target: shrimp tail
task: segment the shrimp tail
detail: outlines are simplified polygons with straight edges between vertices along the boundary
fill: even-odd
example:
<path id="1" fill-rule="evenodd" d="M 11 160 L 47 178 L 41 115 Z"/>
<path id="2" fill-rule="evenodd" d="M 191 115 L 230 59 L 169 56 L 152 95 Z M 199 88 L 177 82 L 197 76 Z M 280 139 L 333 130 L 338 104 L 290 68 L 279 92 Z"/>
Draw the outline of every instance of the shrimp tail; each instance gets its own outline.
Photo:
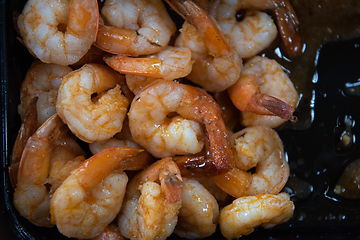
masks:
<path id="1" fill-rule="evenodd" d="M 294 116 L 293 115 L 293 111 L 294 113 L 295 109 L 291 107 L 291 106 L 277 98 L 264 94 L 259 94 L 254 97 L 256 103 L 254 103 L 258 106 L 257 109 L 261 109 L 259 110 L 265 109 L 264 113 L 269 112 L 269 116 L 270 115 L 278 116 L 284 119 L 288 120 L 292 122 L 296 122 L 298 117 Z M 252 109 L 252 104 L 250 104 L 251 111 L 253 112 L 257 111 L 253 108 Z"/>
<path id="2" fill-rule="evenodd" d="M 22 181 L 27 181 L 45 183 L 48 176 L 48 172 L 50 164 L 51 146 L 56 142 L 66 133 L 68 128 L 60 119 L 57 114 L 55 114 L 47 120 L 44 124 L 40 126 L 32 136 L 30 136 L 25 145 L 23 153 L 22 153 L 19 165 L 17 178 L 17 182 Z"/>
<path id="3" fill-rule="evenodd" d="M 196 27 L 201 35 L 203 36 L 203 39 L 206 39 L 205 44 L 207 47 L 211 56 L 216 57 L 225 53 L 233 51 L 227 41 L 223 35 L 220 30 L 212 19 L 207 12 L 192 1 L 188 0 L 166 0 L 171 7 L 181 16 L 188 22 Z"/>
<path id="4" fill-rule="evenodd" d="M 255 114 L 262 115 L 278 116 L 284 119 L 289 120 L 296 123 L 297 119 L 293 114 L 295 109 L 283 101 L 275 97 L 265 94 L 260 93 L 257 85 L 253 77 L 244 75 L 237 83 L 228 89 L 229 94 L 231 98 L 241 98 L 241 101 L 233 100 L 234 105 L 241 111 L 247 112 L 251 112 Z"/>
<path id="5" fill-rule="evenodd" d="M 174 203 L 180 200 L 182 196 L 182 178 L 180 174 L 178 173 L 180 172 L 176 164 L 172 161 L 171 161 L 169 165 L 159 173 L 159 177 L 162 191 L 165 195 L 166 200 L 170 203 Z"/>
<path id="6" fill-rule="evenodd" d="M 35 133 L 37 125 L 37 109 L 36 104 L 38 97 L 34 97 L 31 101 L 28 108 L 25 116 L 24 121 L 21 126 L 16 139 L 14 145 L 11 156 L 9 170 L 8 168 L 10 179 L 11 184 L 14 190 L 15 189 L 17 182 L 18 169 L 19 167 L 21 156 L 23 152 L 25 146 L 28 139 Z"/>
<path id="7" fill-rule="evenodd" d="M 301 44 L 302 44 L 299 27 L 299 22 L 295 12 L 292 6 L 288 0 L 279 0 L 275 2 L 276 6 L 274 10 L 276 18 L 275 17 L 280 35 L 285 46 L 286 50 L 290 58 L 296 57 L 301 51 Z"/>

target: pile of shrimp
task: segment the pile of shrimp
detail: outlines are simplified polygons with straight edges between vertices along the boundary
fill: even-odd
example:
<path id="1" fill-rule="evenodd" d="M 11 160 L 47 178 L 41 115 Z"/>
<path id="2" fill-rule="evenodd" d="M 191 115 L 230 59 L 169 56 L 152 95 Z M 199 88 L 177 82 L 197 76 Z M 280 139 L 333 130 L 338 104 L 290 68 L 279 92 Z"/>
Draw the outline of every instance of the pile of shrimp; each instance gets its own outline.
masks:
<path id="1" fill-rule="evenodd" d="M 12 153 L 9 170 L 11 183 L 14 189 L 14 204 L 20 215 L 35 225 L 43 227 L 56 227 L 60 233 L 70 238 L 85 239 L 165 239 L 174 234 L 182 238 L 204 238 L 213 235 L 218 227 L 225 238 L 231 239 L 250 234 L 258 227 L 269 228 L 288 221 L 294 213 L 294 205 L 288 194 L 282 191 L 289 177 L 289 167 L 282 142 L 275 129 L 287 121 L 296 122 L 294 112 L 300 98 L 294 85 L 281 65 L 261 54 L 280 36 L 289 59 L 300 55 L 301 45 L 298 20 L 289 0 L 220 0 L 208 1 L 174 0 L 106 0 L 102 2 L 94 0 L 28 0 L 17 20 L 16 28 L 24 45 L 35 58 L 23 81 L 20 91 L 21 102 L 18 109 L 22 122 Z"/>

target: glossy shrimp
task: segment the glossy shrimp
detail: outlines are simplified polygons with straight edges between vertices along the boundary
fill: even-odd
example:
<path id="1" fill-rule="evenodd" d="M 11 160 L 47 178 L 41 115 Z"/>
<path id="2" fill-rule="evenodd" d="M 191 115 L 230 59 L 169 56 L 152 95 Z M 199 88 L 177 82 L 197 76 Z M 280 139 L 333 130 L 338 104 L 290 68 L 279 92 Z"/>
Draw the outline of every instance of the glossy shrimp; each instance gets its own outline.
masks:
<path id="1" fill-rule="evenodd" d="M 269 59 L 265 57 L 256 56 L 245 63 L 240 79 L 232 86 L 227 90 L 233 103 L 241 112 L 242 117 L 241 122 L 242 125 L 248 127 L 248 126 L 263 125 L 274 128 L 289 120 L 294 122 L 298 119 L 293 115 L 299 99 L 299 95 L 296 90 L 293 83 L 283 69 L 281 65 L 274 60 Z"/>
<path id="2" fill-rule="evenodd" d="M 27 72 L 24 80 L 22 84 L 20 90 L 20 100 L 21 102 L 18 107 L 18 111 L 22 119 L 23 120 L 31 102 L 34 97 L 37 97 L 36 105 L 37 117 L 37 126 L 39 126 L 43 123 L 56 112 L 56 102 L 59 88 L 63 77 L 72 71 L 71 67 L 66 66 L 62 66 L 57 64 L 51 64 L 43 63 L 39 61 L 35 61 L 32 65 Z"/>
<path id="3" fill-rule="evenodd" d="M 233 157 L 225 125 L 221 116 L 221 110 L 215 101 L 211 96 L 199 89 L 188 85 L 181 84 L 171 81 L 159 80 L 148 86 L 134 98 L 128 115 L 130 130 L 135 141 L 145 148 L 156 157 L 160 157 L 199 153 L 203 148 L 205 140 L 205 145 L 209 150 L 211 162 L 215 168 L 213 174 L 217 174 L 229 170 L 233 164 Z M 202 124 L 205 128 L 205 137 L 202 129 Z"/>
<path id="4" fill-rule="evenodd" d="M 115 219 L 121 208 L 128 178 L 122 170 L 139 170 L 144 168 L 151 163 L 152 158 L 144 157 L 143 150 L 124 147 L 106 149 L 91 157 L 78 166 L 63 182 L 60 187 L 56 190 L 51 199 L 50 211 L 51 213 L 51 222 L 56 225 L 58 229 L 63 235 L 80 239 L 84 239 L 93 238 L 102 233 L 107 226 Z"/>
<path id="5" fill-rule="evenodd" d="M 235 163 L 236 167 L 222 175 L 212 177 L 212 180 L 227 193 L 237 198 L 248 195 L 266 194 L 275 194 L 279 193 L 286 183 L 289 176 L 289 166 L 285 154 L 282 142 L 276 131 L 268 127 L 263 126 L 247 127 L 231 136 L 231 142 L 235 158 Z M 255 173 L 247 172 L 255 167 Z"/>
<path id="6" fill-rule="evenodd" d="M 255 227 L 261 226 L 265 228 L 269 228 L 287 221 L 293 216 L 294 206 L 287 193 L 280 193 L 276 195 L 268 194 L 242 197 L 235 200 L 229 205 L 225 207 L 221 210 L 219 223 L 222 234 L 225 238 L 230 239 L 238 238 L 244 235 L 247 235 L 253 232 Z"/>
<path id="7" fill-rule="evenodd" d="M 19 166 L 22 154 L 26 145 L 28 139 L 34 134 L 37 129 L 38 122 L 37 119 L 37 111 L 36 107 L 37 97 L 34 97 L 30 102 L 24 118 L 16 138 L 12 151 L 10 159 L 9 174 L 11 184 L 14 190 L 17 184 L 18 172 Z"/>
<path id="8" fill-rule="evenodd" d="M 175 33 L 176 29 L 175 25 L 161 0 L 153 0 L 149 1 L 141 0 L 132 1 L 106 0 L 101 10 L 102 15 L 105 23 L 100 24 L 96 42 L 96 46 L 108 52 L 116 54 L 124 54 L 134 56 L 152 54 L 158 52 L 164 49 L 168 44 L 172 35 Z"/>
<path id="9" fill-rule="evenodd" d="M 255 44 L 254 52 L 247 57 L 255 56 L 253 53 L 264 50 L 275 38 L 278 31 L 289 57 L 293 58 L 300 54 L 302 49 L 302 44 L 298 19 L 290 1 L 286 0 L 237 0 L 233 1 L 227 0 L 214 1 L 212 8 L 211 9 L 212 15 L 219 23 L 221 29 L 226 37 L 228 38 L 231 45 L 236 48 L 238 53 L 241 54 L 244 46 L 248 46 L 252 44 Z M 273 13 L 278 30 L 277 32 L 272 20 L 263 12 L 258 11 L 270 11 Z M 250 10 L 253 12 L 247 12 L 244 19 L 237 21 L 236 16 L 239 11 L 246 11 Z M 245 36 L 245 40 L 249 45 L 242 45 L 242 43 L 236 43 L 241 36 Z"/>
<path id="10" fill-rule="evenodd" d="M 259 11 L 247 11 L 241 12 L 243 5 L 243 1 L 240 0 L 236 1 L 230 1 L 224 0 L 222 1 L 216 1 L 212 2 L 211 11 L 210 9 L 211 15 L 217 22 L 222 32 L 229 43 L 238 54 L 240 58 L 249 58 L 254 56 L 267 48 L 276 39 L 278 32 L 275 24 L 271 17 L 267 13 Z M 239 12 L 243 14 L 242 19 L 239 19 Z"/>
<path id="11" fill-rule="evenodd" d="M 212 194 L 201 184 L 197 181 L 193 179 L 187 178 L 183 178 L 183 185 L 182 204 L 178 216 L 178 223 L 174 231 L 174 233 L 182 238 L 192 239 L 197 238 L 202 238 L 207 237 L 211 235 L 215 232 L 219 217 L 219 206 L 216 200 Z"/>
<path id="12" fill-rule="evenodd" d="M 45 122 L 28 140 L 25 146 L 20 162 L 17 178 L 17 182 L 14 194 L 14 204 L 20 215 L 26 218 L 32 223 L 38 226 L 51 227 L 53 226 L 50 221 L 50 199 L 52 192 L 56 189 L 56 184 L 52 185 L 55 181 L 49 180 L 51 174 L 52 177 L 58 176 L 58 180 L 61 180 L 60 175 L 50 171 L 57 167 L 52 165 L 54 158 L 61 158 L 65 161 L 72 161 L 76 156 L 84 154 L 83 151 L 79 150 L 79 146 L 72 148 L 61 147 L 67 140 L 59 141 L 66 133 L 66 127 L 58 116 L 55 114 Z M 70 173 L 71 169 L 67 168 L 62 170 L 65 175 Z M 76 159 L 72 165 L 78 164 L 80 159 Z M 51 189 L 49 189 L 48 183 L 51 185 Z"/>
<path id="13" fill-rule="evenodd" d="M 112 68 L 117 71 L 126 75 L 126 81 L 130 89 L 136 94 L 149 83 L 156 79 L 172 80 L 186 76 L 191 72 L 192 68 L 191 52 L 189 48 L 168 46 L 163 50 L 155 54 L 142 57 L 130 57 L 122 55 L 118 55 L 106 58 L 104 58 L 105 62 Z"/>
<path id="14" fill-rule="evenodd" d="M 74 64 L 82 58 L 90 48 L 95 41 L 98 29 L 99 17 L 98 5 L 96 0 L 87 0 L 83 1 L 79 0 L 62 1 L 36 0 L 29 0 L 26 3 L 22 12 L 18 18 L 17 25 L 24 44 L 25 44 L 29 51 L 43 62 L 48 63 L 55 63 L 61 65 L 67 65 Z"/>
<path id="15" fill-rule="evenodd" d="M 77 137 L 86 142 L 90 142 L 104 140 L 110 138 L 121 131 L 124 119 L 125 119 L 129 104 L 129 100 L 122 93 L 120 85 L 123 79 L 121 75 L 105 65 L 93 64 L 86 64 L 81 68 L 70 73 L 64 77 L 59 90 L 56 107 L 56 110 L 59 115 Z M 91 97 L 94 93 L 98 94 L 95 99 Z"/>
<path id="16" fill-rule="evenodd" d="M 123 206 L 119 215 L 118 220 L 119 227 L 123 236 L 130 239 L 165 239 L 171 235 L 177 223 L 178 219 L 177 215 L 181 206 L 182 198 L 182 179 L 177 165 L 169 157 L 159 160 L 138 174 L 129 182 Z"/>
<path id="17" fill-rule="evenodd" d="M 216 25 L 206 11 L 197 6 L 194 2 L 190 1 L 170 0 L 172 1 L 167 1 L 172 7 L 176 11 L 182 16 L 186 21 L 180 30 L 180 35 L 176 38 L 175 46 L 180 47 L 187 47 L 191 49 L 192 53 L 193 65 L 191 73 L 186 77 L 202 87 L 206 90 L 212 92 L 218 92 L 226 89 L 237 81 L 239 77 L 242 64 L 241 60 L 235 51 L 231 47 Z"/>

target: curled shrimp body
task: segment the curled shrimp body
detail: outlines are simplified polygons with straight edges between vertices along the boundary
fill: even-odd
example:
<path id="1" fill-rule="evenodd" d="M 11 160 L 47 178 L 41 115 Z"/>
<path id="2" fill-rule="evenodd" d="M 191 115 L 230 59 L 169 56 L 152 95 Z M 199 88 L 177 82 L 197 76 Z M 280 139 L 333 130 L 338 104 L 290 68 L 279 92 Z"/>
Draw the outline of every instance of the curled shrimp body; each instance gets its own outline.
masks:
<path id="1" fill-rule="evenodd" d="M 122 170 L 138 170 L 142 169 L 151 163 L 150 159 L 137 156 L 143 152 L 143 150 L 128 148 L 109 148 L 91 157 L 78 166 L 63 182 L 60 187 L 56 190 L 51 199 L 50 211 L 51 213 L 51 222 L 55 224 L 60 232 L 65 236 L 83 239 L 93 238 L 102 233 L 107 226 L 113 221 L 120 210 L 125 192 L 128 177 Z"/>
<path id="2" fill-rule="evenodd" d="M 122 76 L 105 65 L 91 64 L 86 64 L 81 68 L 70 73 L 64 77 L 60 87 L 56 106 L 56 110 L 59 115 L 77 137 L 86 142 L 92 142 L 96 140 L 102 140 L 107 139 L 113 136 L 118 132 L 120 132 L 126 115 L 129 104 L 129 100 L 125 96 L 121 94 L 120 85 Z M 91 98 L 94 93 L 98 94 L 95 100 Z"/>
<path id="3" fill-rule="evenodd" d="M 296 90 L 292 82 L 282 68 L 282 66 L 275 61 L 267 58 L 258 56 L 251 59 L 245 63 L 240 79 L 232 86 L 228 90 L 229 95 L 234 105 L 240 110 L 242 115 L 241 124 L 246 127 L 250 126 L 263 125 L 274 128 L 289 120 L 294 122 L 298 119 L 293 115 L 299 99 L 299 95 Z"/>
<path id="4" fill-rule="evenodd" d="M 17 23 L 19 31 L 24 43 L 31 53 L 32 53 L 43 62 L 48 63 L 55 63 L 61 65 L 69 65 L 77 62 L 85 55 L 95 41 L 97 33 L 99 18 L 99 14 L 97 1 L 93 0 L 87 0 L 83 1 L 79 0 L 61 1 L 43 0 L 29 0 L 25 5 L 23 10 L 18 19 Z"/>
<path id="5" fill-rule="evenodd" d="M 197 88 L 187 85 L 181 84 L 171 81 L 159 80 L 148 86 L 134 98 L 128 115 L 130 130 L 135 141 L 145 148 L 156 157 L 180 155 L 200 152 L 204 145 L 204 138 L 200 123 L 205 126 L 206 145 L 209 149 L 210 158 L 215 168 L 215 173 L 226 171 L 230 169 L 233 163 L 233 157 L 229 143 L 227 132 L 221 116 L 221 110 L 215 101 L 211 96 Z"/>
<path id="6" fill-rule="evenodd" d="M 71 67 L 66 66 L 62 66 L 57 64 L 52 64 L 42 63 L 36 60 L 32 65 L 27 72 L 24 80 L 21 85 L 20 92 L 20 100 L 21 102 L 18 107 L 18 111 L 22 119 L 24 119 L 26 113 L 29 108 L 29 105 L 34 97 L 37 97 L 36 105 L 37 117 L 38 121 L 37 126 L 39 126 L 43 123 L 56 112 L 56 102 L 59 88 L 63 77 L 72 71 Z"/>
<path id="7" fill-rule="evenodd" d="M 276 39 L 278 32 L 275 23 L 267 13 L 257 11 L 247 12 L 241 21 L 237 21 L 236 14 L 242 7 L 242 0 L 234 1 L 224 0 L 222 1 L 215 1 L 213 8 L 215 12 L 211 14 L 217 22 L 222 32 L 231 45 L 238 54 L 240 58 L 249 58 L 259 53 L 267 48 Z"/>
<path id="8" fill-rule="evenodd" d="M 239 77 L 242 64 L 241 60 L 235 51 L 233 50 L 207 12 L 199 7 L 191 1 L 182 1 L 174 0 L 172 1 L 167 1 L 172 6 L 174 10 L 179 12 L 187 22 L 185 22 L 180 30 L 180 35 L 176 38 L 175 46 L 180 47 L 187 47 L 191 49 L 194 62 L 191 73 L 186 77 L 202 87 L 206 90 L 212 92 L 218 92 L 226 89 L 237 81 Z"/>
<path id="9" fill-rule="evenodd" d="M 20 161 L 17 177 L 16 187 L 14 193 L 14 204 L 20 215 L 25 217 L 32 223 L 38 226 L 51 227 L 53 226 L 50 221 L 50 198 L 52 193 L 56 187 L 54 184 L 49 191 L 47 184 L 52 184 L 52 182 L 49 178 L 52 166 L 52 159 L 58 157 L 62 158 L 65 160 L 71 160 L 76 157 L 77 150 L 73 152 L 68 150 L 64 152 L 63 148 L 56 147 L 60 142 L 61 137 L 67 132 L 66 127 L 58 116 L 55 114 L 42 125 L 36 131 L 28 140 L 24 148 Z M 53 177 L 58 174 L 51 174 Z M 81 150 L 79 154 L 84 154 Z M 65 172 L 64 174 L 69 174 L 69 172 Z"/>
<path id="10" fill-rule="evenodd" d="M 118 220 L 119 227 L 123 236 L 130 239 L 165 239 L 172 234 L 177 223 L 178 219 L 177 215 L 181 206 L 182 190 L 182 179 L 177 165 L 169 158 L 163 158 L 136 175 L 129 183 L 123 205 Z"/>
<path id="11" fill-rule="evenodd" d="M 100 24 L 96 44 L 100 48 L 106 51 L 116 54 L 124 54 L 134 56 L 152 54 L 158 52 L 168 45 L 171 37 L 175 33 L 176 28 L 174 23 L 170 17 L 162 1 L 158 0 L 140 0 L 132 1 L 106 0 L 101 10 L 102 15 L 106 24 Z"/>
<path id="12" fill-rule="evenodd" d="M 286 183 L 289 176 L 289 166 L 286 160 L 285 154 L 282 142 L 276 131 L 268 127 L 263 126 L 247 127 L 231 136 L 231 142 L 235 158 L 235 163 L 236 167 L 224 174 L 212 178 L 218 185 L 222 189 L 229 194 L 237 198 L 248 195 L 267 194 L 275 194 L 279 193 Z M 247 171 L 255 167 L 255 171 L 253 174 Z"/>
<path id="13" fill-rule="evenodd" d="M 190 239 L 207 237 L 211 235 L 215 232 L 219 217 L 219 207 L 217 202 L 213 195 L 201 184 L 197 181 L 192 179 L 187 178 L 183 178 L 183 185 L 182 204 L 178 216 L 179 220 L 177 225 L 174 231 L 174 233 L 181 237 Z"/>
<path id="14" fill-rule="evenodd" d="M 221 231 L 224 237 L 228 239 L 240 238 L 243 235 L 247 235 L 253 232 L 255 227 L 260 226 L 265 228 L 269 228 L 285 222 L 293 216 L 294 206 L 287 193 L 280 193 L 276 195 L 267 194 L 252 196 L 242 197 L 235 200 L 229 205 L 225 207 L 221 210 L 219 223 Z"/>

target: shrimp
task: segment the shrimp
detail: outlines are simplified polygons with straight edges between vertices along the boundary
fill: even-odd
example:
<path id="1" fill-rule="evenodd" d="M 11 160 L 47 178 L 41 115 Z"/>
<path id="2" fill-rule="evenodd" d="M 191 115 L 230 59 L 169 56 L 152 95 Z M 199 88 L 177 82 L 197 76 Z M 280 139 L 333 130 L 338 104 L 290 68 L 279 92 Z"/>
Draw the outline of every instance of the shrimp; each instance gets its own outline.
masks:
<path id="1" fill-rule="evenodd" d="M 241 77 L 236 83 L 227 90 L 230 97 L 233 103 L 241 112 L 242 117 L 241 122 L 244 127 L 259 125 L 264 125 L 274 128 L 279 126 L 287 120 L 294 122 L 298 119 L 293 115 L 299 99 L 299 95 L 296 90 L 292 82 L 283 70 L 281 65 L 274 60 L 269 59 L 265 57 L 261 57 L 257 56 L 245 63 Z"/>
<path id="2" fill-rule="evenodd" d="M 186 77 L 190 80 L 204 88 L 206 91 L 215 92 L 223 91 L 236 82 L 240 76 L 240 72 L 242 64 L 241 60 L 237 54 L 230 46 L 216 25 L 206 11 L 198 7 L 196 4 L 189 0 L 167 0 L 174 10 L 178 12 L 187 22 L 185 22 L 180 30 L 180 33 L 175 42 L 175 46 L 180 47 L 187 47 L 191 49 L 194 62 L 191 73 Z"/>
<path id="3" fill-rule="evenodd" d="M 219 0 L 214 2 L 211 8 L 211 15 L 217 20 L 224 35 L 229 41 L 230 45 L 236 49 L 240 56 L 251 57 L 268 47 L 275 38 L 279 32 L 287 53 L 292 58 L 300 54 L 302 48 L 301 37 L 299 27 L 299 22 L 290 1 L 286 0 L 238 0 L 234 1 L 226 0 Z M 254 10 L 244 15 L 246 16 L 239 23 L 236 18 L 237 12 L 246 10 Z M 259 11 L 273 11 L 278 31 L 274 23 L 267 14 Z M 253 51 L 246 52 L 247 47 L 251 47 Z"/>
<path id="4" fill-rule="evenodd" d="M 18 18 L 17 25 L 21 36 L 24 43 L 31 53 L 43 62 L 48 63 L 55 63 L 61 65 L 70 65 L 75 63 L 83 57 L 95 41 L 98 29 L 99 19 L 99 14 L 98 5 L 96 0 L 72 0 L 68 1 L 28 0 L 26 3 L 22 12 Z"/>
<path id="5" fill-rule="evenodd" d="M 104 58 L 105 61 L 110 67 L 119 72 L 125 74 L 139 75 L 154 78 L 160 78 L 166 80 L 172 80 L 183 77 L 187 76 L 191 72 L 192 68 L 191 52 L 189 48 L 181 47 L 177 47 L 168 46 L 164 50 L 152 55 L 137 58 L 120 55 Z"/>
<path id="6" fill-rule="evenodd" d="M 215 232 L 219 217 L 219 206 L 216 200 L 212 194 L 202 185 L 196 180 L 187 178 L 183 178 L 183 185 L 182 204 L 178 216 L 178 223 L 174 231 L 174 233 L 182 238 L 186 238 L 190 239 L 207 237 L 211 235 Z"/>
<path id="7" fill-rule="evenodd" d="M 177 217 L 182 201 L 182 179 L 177 165 L 169 157 L 159 160 L 138 174 L 129 182 L 126 193 L 124 203 L 118 218 L 118 224 L 122 235 L 130 239 L 166 239 L 173 231 L 177 223 Z"/>
<path id="8" fill-rule="evenodd" d="M 86 64 L 81 68 L 70 73 L 64 77 L 59 90 L 56 106 L 56 110 L 59 115 L 77 137 L 86 142 L 100 141 L 110 138 L 120 131 L 128 109 L 129 101 L 125 96 L 121 94 L 120 85 L 123 76 L 114 71 L 110 68 L 104 65 L 94 64 Z M 99 94 L 95 100 L 91 98 L 93 93 Z"/>
<path id="9" fill-rule="evenodd" d="M 227 171 L 233 167 L 233 157 L 229 141 L 224 122 L 221 116 L 221 110 L 215 101 L 211 96 L 197 88 L 171 81 L 159 80 L 148 86 L 133 99 L 129 113 L 128 112 L 130 130 L 135 141 L 137 142 L 156 157 L 160 157 L 189 154 L 193 154 L 201 151 L 204 145 L 204 137 L 207 144 L 205 145 L 209 150 L 211 163 L 214 168 L 212 174 L 216 174 Z M 205 126 L 205 139 L 200 123 Z"/>
<path id="10" fill-rule="evenodd" d="M 116 223 L 112 223 L 106 227 L 103 232 L 91 240 L 126 240 L 126 238 L 122 236 L 119 228 L 117 224 Z"/>
<path id="11" fill-rule="evenodd" d="M 275 130 L 265 126 L 255 126 L 246 128 L 234 134 L 230 137 L 235 159 L 235 168 L 222 175 L 212 177 L 212 180 L 227 193 L 237 198 L 248 195 L 267 194 L 275 194 L 279 193 L 286 183 L 289 176 L 289 166 L 287 162 L 282 142 Z M 246 171 L 255 168 L 255 172 L 252 174 Z M 241 184 L 233 184 L 239 181 Z"/>
<path id="12" fill-rule="evenodd" d="M 105 51 L 116 54 L 123 54 L 135 56 L 152 54 L 163 50 L 168 44 L 172 35 L 176 32 L 176 27 L 169 15 L 162 1 L 158 0 L 140 0 L 132 1 L 106 0 L 101 10 L 102 15 L 105 23 L 110 25 L 100 24 L 97 38 L 95 44 L 96 46 Z"/>
<path id="13" fill-rule="evenodd" d="M 14 190 L 17 184 L 18 172 L 19 166 L 22 154 L 26 145 L 27 140 L 36 132 L 38 123 L 37 118 L 37 112 L 36 107 L 37 97 L 33 97 L 35 98 L 31 99 L 25 116 L 22 124 L 20 128 L 12 150 L 10 161 L 9 171 L 10 181 Z"/>
<path id="14" fill-rule="evenodd" d="M 129 123 L 128 118 L 125 118 L 122 130 L 111 138 L 106 140 L 100 141 L 96 141 L 94 142 L 89 144 L 89 148 L 93 155 L 105 149 L 112 147 L 121 147 L 142 148 L 140 145 L 135 142 L 131 135 L 131 133 L 129 127 Z"/>
<path id="15" fill-rule="evenodd" d="M 72 160 L 75 156 L 73 152 L 63 154 L 63 151 L 59 150 L 55 151 L 56 145 L 60 140 L 61 137 L 67 132 L 66 127 L 58 116 L 55 114 L 45 122 L 28 140 L 26 144 L 19 164 L 17 184 L 14 193 L 14 204 L 20 215 L 25 217 L 32 223 L 38 226 L 51 227 L 53 226 L 50 221 L 50 198 L 51 194 L 48 189 L 48 183 L 51 161 L 54 156 L 59 156 L 59 153 L 66 160 Z M 66 157 L 70 155 L 70 158 Z"/>
<path id="16" fill-rule="evenodd" d="M 58 229 L 63 235 L 80 239 L 93 238 L 102 233 L 107 226 L 113 221 L 120 210 L 125 192 L 128 177 L 122 170 L 139 170 L 144 168 L 151 163 L 152 159 L 140 156 L 144 150 L 123 147 L 106 149 L 91 157 L 79 165 L 63 182 L 60 187 L 56 190 L 51 199 L 50 211 L 51 215 L 51 222 L 56 225 Z"/>
<path id="17" fill-rule="evenodd" d="M 21 85 L 20 92 L 20 98 L 21 102 L 18 107 L 18 111 L 20 115 L 22 120 L 23 120 L 29 107 L 29 105 L 34 97 L 37 97 L 36 107 L 37 111 L 37 116 L 38 122 L 37 126 L 39 126 L 43 123 L 56 112 L 56 106 L 55 108 L 59 88 L 63 77 L 72 71 L 71 67 L 66 66 L 62 66 L 57 64 L 49 64 L 35 61 L 32 65 L 27 72 L 24 80 Z"/>
<path id="18" fill-rule="evenodd" d="M 238 238 L 243 235 L 247 235 L 253 232 L 255 227 L 260 226 L 265 228 L 269 228 L 287 221 L 292 217 L 294 209 L 294 205 L 287 193 L 280 193 L 276 195 L 268 194 L 242 197 L 235 200 L 229 205 L 225 207 L 221 210 L 219 223 L 221 231 L 224 237 L 228 239 Z"/>
<path id="19" fill-rule="evenodd" d="M 217 22 L 222 32 L 229 43 L 241 58 L 249 58 L 254 56 L 267 48 L 276 39 L 278 32 L 275 23 L 267 13 L 256 11 L 247 11 L 244 17 L 241 21 L 237 21 L 237 15 L 242 6 L 243 1 L 240 0 L 236 1 L 228 1 L 224 0 L 222 1 L 216 1 L 213 7 L 214 11 L 211 15 Z"/>

